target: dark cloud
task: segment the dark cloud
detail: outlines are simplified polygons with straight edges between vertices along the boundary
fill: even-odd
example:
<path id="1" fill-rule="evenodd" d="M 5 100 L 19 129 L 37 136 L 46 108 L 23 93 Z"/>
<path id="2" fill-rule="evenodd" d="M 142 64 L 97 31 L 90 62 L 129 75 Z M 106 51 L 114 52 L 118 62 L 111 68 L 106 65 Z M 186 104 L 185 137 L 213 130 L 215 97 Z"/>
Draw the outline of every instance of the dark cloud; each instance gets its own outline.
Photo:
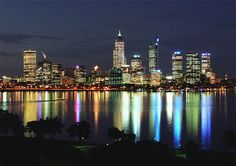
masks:
<path id="1" fill-rule="evenodd" d="M 167 13 L 165 14 L 156 15 L 146 16 L 142 18 L 145 19 L 165 19 L 166 20 L 179 19 L 185 17 L 183 15 L 176 13 Z"/>
<path id="2" fill-rule="evenodd" d="M 0 42 L 5 42 L 15 44 L 21 44 L 27 41 L 34 39 L 51 40 L 62 40 L 62 38 L 61 37 L 49 36 L 39 35 L 23 34 L 17 34 L 5 32 L 0 32 Z"/>
<path id="3" fill-rule="evenodd" d="M 235 20 L 233 21 L 217 21 L 209 23 L 209 26 L 212 28 L 228 29 L 236 29 L 236 21 Z"/>
<path id="4" fill-rule="evenodd" d="M 1 51 L 0 53 L 0 57 L 14 57 L 19 55 L 20 54 L 15 52 L 13 53 L 9 52 L 5 52 Z"/>

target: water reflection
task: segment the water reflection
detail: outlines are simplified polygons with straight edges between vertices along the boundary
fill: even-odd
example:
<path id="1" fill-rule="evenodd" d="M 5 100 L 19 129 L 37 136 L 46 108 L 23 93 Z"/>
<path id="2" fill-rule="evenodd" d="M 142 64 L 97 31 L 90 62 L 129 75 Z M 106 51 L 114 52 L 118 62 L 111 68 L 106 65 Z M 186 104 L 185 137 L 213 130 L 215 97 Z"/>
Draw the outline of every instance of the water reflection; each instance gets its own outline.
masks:
<path id="1" fill-rule="evenodd" d="M 136 140 L 140 140 L 140 136 L 141 120 L 141 113 L 143 109 L 143 99 L 141 94 L 140 96 L 141 92 L 139 93 L 132 93 L 132 103 L 131 108 L 132 108 L 131 112 L 133 113 L 131 113 L 132 119 L 132 130 L 133 132 L 136 136 Z"/>
<path id="2" fill-rule="evenodd" d="M 129 92 L 126 92 L 122 93 L 122 111 L 121 109 L 122 113 L 121 111 L 122 117 L 122 125 L 123 129 L 127 131 L 129 130 L 130 116 L 130 94 Z"/>
<path id="3" fill-rule="evenodd" d="M 149 113 L 149 127 L 150 139 L 158 141 L 160 141 L 160 134 L 161 116 L 162 106 L 161 93 L 151 93 L 150 96 L 150 101 L 149 99 L 150 104 Z"/>
<path id="4" fill-rule="evenodd" d="M 39 92 L 26 91 L 24 92 L 0 92 L 0 108 L 19 114 L 25 124 L 30 121 L 37 120 L 48 117 L 51 118 L 57 116 L 61 119 L 65 127 L 65 129 L 75 122 L 83 120 L 89 121 L 93 133 L 91 137 L 91 141 L 98 140 L 102 142 L 107 140 L 106 132 L 109 127 L 114 126 L 122 130 L 132 132 L 137 135 L 135 140 L 146 139 L 169 142 L 173 147 L 177 147 L 189 138 L 200 143 L 202 147 L 207 149 L 212 148 L 212 138 L 218 139 L 220 131 L 218 131 L 220 125 L 220 130 L 227 130 L 229 127 L 234 128 L 236 127 L 228 124 L 235 124 L 234 117 L 235 104 L 228 104 L 229 100 L 235 101 L 235 95 L 216 93 L 174 93 L 170 92 L 164 93 L 122 92 L 71 92 L 67 91 L 63 92 L 49 92 L 45 91 Z M 67 138 L 67 133 L 61 137 Z M 212 130 L 216 132 L 214 137 Z M 56 100 L 62 98 L 66 100 Z M 161 140 L 164 138 L 168 140 Z"/>
<path id="5" fill-rule="evenodd" d="M 182 120 L 183 104 L 183 95 L 181 94 L 177 94 L 175 95 L 174 104 L 174 147 L 179 147 L 181 144 L 181 134 Z"/>
<path id="6" fill-rule="evenodd" d="M 199 125 L 199 121 L 200 105 L 200 94 L 198 93 L 186 93 L 186 120 L 187 134 L 187 138 L 197 142 L 198 138 Z"/>
<path id="7" fill-rule="evenodd" d="M 173 99 L 174 93 L 172 92 L 167 92 L 166 95 L 166 108 L 167 120 L 169 128 L 171 125 L 172 127 L 172 121 L 173 107 Z"/>
<path id="8" fill-rule="evenodd" d="M 207 149 L 210 144 L 211 136 L 211 121 L 212 103 L 212 96 L 211 94 L 207 94 L 203 93 L 201 96 L 201 139 L 202 147 L 205 149 Z"/>

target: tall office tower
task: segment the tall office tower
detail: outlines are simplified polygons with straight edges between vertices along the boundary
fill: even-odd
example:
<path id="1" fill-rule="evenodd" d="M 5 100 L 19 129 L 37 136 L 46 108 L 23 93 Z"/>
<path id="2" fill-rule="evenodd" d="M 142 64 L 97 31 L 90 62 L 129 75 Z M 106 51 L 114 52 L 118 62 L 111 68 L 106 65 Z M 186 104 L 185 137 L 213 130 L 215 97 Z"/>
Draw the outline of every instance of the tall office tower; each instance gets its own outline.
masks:
<path id="1" fill-rule="evenodd" d="M 202 53 L 201 56 L 201 74 L 206 75 L 208 71 L 209 73 L 211 70 L 211 66 L 210 53 Z"/>
<path id="2" fill-rule="evenodd" d="M 133 57 L 131 59 L 131 70 L 134 71 L 138 71 L 143 70 L 142 61 L 142 57 L 139 55 L 133 55 Z"/>
<path id="3" fill-rule="evenodd" d="M 89 82 L 93 84 L 91 85 L 97 85 L 101 84 L 102 81 L 104 81 L 102 77 L 102 71 L 101 67 L 100 67 L 96 65 L 97 66 L 92 67 L 91 70 L 91 80 Z"/>
<path id="4" fill-rule="evenodd" d="M 153 43 L 150 45 L 149 46 L 149 72 L 150 74 L 152 70 L 157 70 L 159 67 L 159 39 L 157 36 L 155 43 Z"/>
<path id="5" fill-rule="evenodd" d="M 122 37 L 120 30 L 117 37 L 117 39 L 115 41 L 115 46 L 113 52 L 113 68 L 120 68 L 123 66 L 121 65 L 126 65 L 126 61 L 124 47 L 124 41 Z"/>
<path id="6" fill-rule="evenodd" d="M 84 85 L 86 82 L 86 68 L 83 66 L 78 66 L 77 64 L 75 71 L 74 70 L 75 79 L 75 83 L 78 85 Z"/>
<path id="7" fill-rule="evenodd" d="M 183 75 L 183 58 L 182 54 L 178 51 L 179 52 L 174 52 L 174 54 L 172 54 L 172 76 L 174 80 L 179 81 L 182 79 Z"/>
<path id="8" fill-rule="evenodd" d="M 201 70 L 201 65 L 200 61 L 201 63 L 200 55 L 199 57 L 198 53 L 187 53 L 186 56 L 186 82 L 190 84 L 194 84 L 198 82 L 200 82 Z"/>
<path id="9" fill-rule="evenodd" d="M 122 71 L 122 84 L 130 84 L 131 82 L 131 72 L 130 65 L 123 65 L 121 69 Z"/>
<path id="10" fill-rule="evenodd" d="M 47 84 L 51 84 L 52 80 L 52 63 L 49 61 L 48 60 L 45 54 L 42 51 L 43 59 L 42 61 L 38 63 L 37 76 L 37 81 L 41 82 L 39 83 Z M 41 72 L 40 77 L 38 76 L 39 72 Z"/>
<path id="11" fill-rule="evenodd" d="M 51 67 L 52 67 L 52 84 L 55 85 L 60 85 L 61 75 L 62 68 L 62 64 L 59 64 L 53 63 Z"/>
<path id="12" fill-rule="evenodd" d="M 35 82 L 36 72 L 36 51 L 34 51 L 30 49 L 31 50 L 28 50 L 24 51 L 23 58 L 23 63 L 24 81 L 26 82 L 30 82 L 34 83 Z"/>

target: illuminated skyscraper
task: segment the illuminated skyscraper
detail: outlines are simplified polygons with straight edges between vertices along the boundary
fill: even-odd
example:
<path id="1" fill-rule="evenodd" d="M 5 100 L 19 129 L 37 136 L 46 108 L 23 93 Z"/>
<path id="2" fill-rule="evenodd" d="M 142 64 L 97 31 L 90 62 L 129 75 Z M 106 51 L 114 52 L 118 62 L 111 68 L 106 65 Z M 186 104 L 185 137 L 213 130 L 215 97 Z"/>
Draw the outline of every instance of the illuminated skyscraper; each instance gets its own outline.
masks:
<path id="1" fill-rule="evenodd" d="M 208 71 L 211 71 L 211 66 L 210 53 L 202 53 L 201 56 L 202 54 L 201 59 L 201 73 L 204 75 L 206 75 Z"/>
<path id="2" fill-rule="evenodd" d="M 142 64 L 142 57 L 139 55 L 133 55 L 133 57 L 131 59 L 131 70 L 134 71 L 142 70 L 143 69 Z"/>
<path id="3" fill-rule="evenodd" d="M 39 82 L 41 84 L 51 84 L 52 80 L 52 63 L 49 61 L 48 60 L 46 55 L 42 52 L 43 58 L 43 60 L 42 61 L 38 63 L 37 74 L 37 82 Z"/>
<path id="4" fill-rule="evenodd" d="M 187 53 L 186 56 L 186 82 L 190 84 L 194 84 L 198 82 L 200 82 L 201 70 L 201 60 L 199 55 L 197 54 L 199 53 Z"/>
<path id="5" fill-rule="evenodd" d="M 115 41 L 115 46 L 113 52 L 113 68 L 120 68 L 123 66 L 121 65 L 126 65 L 126 61 L 124 47 L 124 41 L 122 37 L 120 30 L 116 40 Z"/>
<path id="6" fill-rule="evenodd" d="M 78 66 L 77 64 L 75 71 L 74 70 L 75 79 L 75 83 L 78 85 L 84 85 L 86 81 L 86 70 L 84 66 Z"/>
<path id="7" fill-rule="evenodd" d="M 157 36 L 155 43 L 154 43 L 150 45 L 149 46 L 149 73 L 153 72 L 151 71 L 153 70 L 157 70 L 159 67 L 159 39 Z"/>
<path id="8" fill-rule="evenodd" d="M 180 81 L 180 80 L 183 76 L 183 58 L 182 54 L 178 51 L 179 52 L 174 52 L 174 54 L 172 54 L 172 76 L 174 80 Z"/>
<path id="9" fill-rule="evenodd" d="M 131 76 L 131 80 L 132 84 L 143 84 L 144 76 L 144 70 L 142 64 L 142 57 L 139 55 L 134 55 L 131 60 L 131 72 L 132 70 Z"/>
<path id="10" fill-rule="evenodd" d="M 211 56 L 210 58 L 211 54 L 209 53 L 202 53 L 201 56 L 201 73 L 203 76 L 204 77 L 205 77 L 207 82 L 211 82 L 209 83 L 214 84 L 215 82 L 215 74 L 212 70 L 211 65 Z"/>
<path id="11" fill-rule="evenodd" d="M 28 50 L 24 51 L 23 58 L 23 63 L 24 77 L 24 81 L 26 82 L 30 82 L 34 83 L 35 82 L 36 72 L 36 51 L 34 51 L 30 49 L 31 50 Z"/>
<path id="12" fill-rule="evenodd" d="M 123 65 L 121 69 L 122 69 L 122 84 L 130 84 L 131 82 L 131 72 L 130 65 Z"/>

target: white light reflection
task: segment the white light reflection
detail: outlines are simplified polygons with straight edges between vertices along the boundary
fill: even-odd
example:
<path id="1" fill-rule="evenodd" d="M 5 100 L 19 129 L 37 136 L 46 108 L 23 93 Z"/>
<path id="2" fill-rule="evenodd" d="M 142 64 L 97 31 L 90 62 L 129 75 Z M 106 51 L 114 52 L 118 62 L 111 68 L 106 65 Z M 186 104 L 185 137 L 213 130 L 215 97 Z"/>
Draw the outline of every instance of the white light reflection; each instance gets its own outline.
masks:
<path id="1" fill-rule="evenodd" d="M 129 125 L 130 121 L 129 123 L 130 117 L 130 98 L 129 94 L 131 93 L 128 92 L 122 92 L 122 110 L 121 108 L 122 113 L 121 111 L 122 117 L 122 126 L 124 130 L 129 130 Z"/>
<path id="2" fill-rule="evenodd" d="M 174 145 L 176 148 L 180 146 L 181 144 L 181 132 L 182 118 L 183 102 L 183 98 L 182 94 L 176 94 L 174 102 Z"/>
<path id="3" fill-rule="evenodd" d="M 212 95 L 210 94 L 202 93 L 201 96 L 201 138 L 202 148 L 207 149 L 210 144 L 211 136 L 211 121 L 212 103 Z"/>
<path id="4" fill-rule="evenodd" d="M 78 122 L 80 121 L 80 106 L 81 108 L 80 97 L 79 92 L 75 92 L 76 98 L 75 107 L 74 111 L 75 109 L 75 121 Z"/>
<path id="5" fill-rule="evenodd" d="M 166 95 L 166 111 L 167 115 L 168 127 L 172 126 L 172 121 L 173 107 L 173 97 L 174 93 L 172 92 L 167 92 Z"/>
<path id="6" fill-rule="evenodd" d="M 133 97 L 134 95 L 132 102 L 132 118 L 133 128 L 133 132 L 136 136 L 136 140 L 140 140 L 140 129 L 141 121 L 140 123 L 141 119 L 141 112 L 143 108 L 143 100 L 142 95 L 139 94 L 141 93 L 136 93 L 138 92 L 134 93 L 133 92 Z"/>

